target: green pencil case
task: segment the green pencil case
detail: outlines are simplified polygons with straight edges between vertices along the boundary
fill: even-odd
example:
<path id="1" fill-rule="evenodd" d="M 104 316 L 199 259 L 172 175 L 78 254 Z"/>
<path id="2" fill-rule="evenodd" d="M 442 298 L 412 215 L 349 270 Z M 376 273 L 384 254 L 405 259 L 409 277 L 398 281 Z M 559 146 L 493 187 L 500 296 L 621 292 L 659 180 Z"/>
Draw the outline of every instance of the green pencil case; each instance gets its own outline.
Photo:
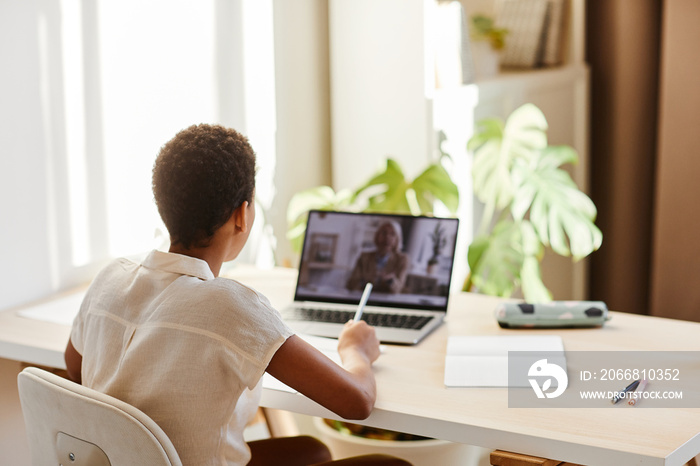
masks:
<path id="1" fill-rule="evenodd" d="M 607 305 L 601 301 L 554 301 L 547 303 L 503 303 L 496 306 L 495 316 L 499 325 L 503 328 L 574 328 L 601 327 L 609 318 Z"/>

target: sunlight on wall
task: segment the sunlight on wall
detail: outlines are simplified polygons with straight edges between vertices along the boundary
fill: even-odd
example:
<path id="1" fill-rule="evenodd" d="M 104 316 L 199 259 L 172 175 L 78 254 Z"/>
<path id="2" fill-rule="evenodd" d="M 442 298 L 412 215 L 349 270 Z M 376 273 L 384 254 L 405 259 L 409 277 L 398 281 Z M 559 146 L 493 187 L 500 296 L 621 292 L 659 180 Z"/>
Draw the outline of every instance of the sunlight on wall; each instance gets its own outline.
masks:
<path id="1" fill-rule="evenodd" d="M 63 71 L 64 92 L 66 104 L 65 108 L 66 140 L 70 213 L 70 230 L 72 234 L 72 265 L 79 266 L 87 264 L 90 257 L 90 241 L 88 221 L 87 188 L 86 181 L 87 177 L 85 159 L 85 115 L 84 82 L 83 78 L 84 72 L 82 46 L 82 14 L 78 0 L 62 0 L 61 4 L 63 25 L 61 29 L 63 45 L 62 49 L 64 62 Z"/>
<path id="2" fill-rule="evenodd" d="M 46 194 L 46 204 L 51 207 L 55 200 L 53 193 L 56 193 L 55 181 L 56 177 L 55 156 L 50 120 L 53 108 L 51 102 L 49 51 L 49 27 L 45 17 L 39 15 L 37 27 L 38 41 L 37 39 L 39 68 L 43 71 L 39 75 L 39 83 L 40 103 L 42 110 L 42 122 L 45 130 L 45 153 L 46 175 L 45 182 L 47 187 Z M 60 274 L 58 253 L 61 249 L 59 246 L 58 235 L 49 235 L 49 254 L 47 266 L 52 287 L 58 287 Z M 48 208 L 46 222 L 49 230 L 59 231 L 56 209 Z"/>
<path id="3" fill-rule="evenodd" d="M 217 123 L 235 128 L 248 136 L 258 156 L 257 199 L 261 210 L 268 208 L 274 196 L 275 134 L 274 52 L 273 47 L 272 2 L 245 0 L 172 1 L 167 5 L 129 0 L 88 4 L 79 0 L 60 0 L 60 58 L 63 86 L 66 175 L 55 165 L 51 176 L 61 184 L 65 176 L 68 219 L 57 219 L 59 229 L 69 230 L 71 266 L 78 267 L 112 257 L 138 254 L 156 247 L 163 247 L 165 229 L 160 221 L 151 191 L 151 169 L 160 147 L 182 129 L 196 123 Z M 272 234 L 265 234 L 264 214 L 257 223 L 258 239 L 243 256 L 247 261 L 267 263 L 272 260 Z"/>
<path id="4" fill-rule="evenodd" d="M 276 163 L 276 109 L 274 49 L 273 12 L 272 0 L 249 0 L 243 3 L 242 25 L 243 35 L 243 64 L 245 107 L 245 131 L 257 155 L 256 208 L 258 213 L 253 232 L 245 249 L 241 252 L 240 260 L 254 263 L 260 267 L 269 267 L 274 265 L 275 238 L 271 227 L 265 218 L 265 212 L 269 211 L 276 193 L 274 182 Z"/>

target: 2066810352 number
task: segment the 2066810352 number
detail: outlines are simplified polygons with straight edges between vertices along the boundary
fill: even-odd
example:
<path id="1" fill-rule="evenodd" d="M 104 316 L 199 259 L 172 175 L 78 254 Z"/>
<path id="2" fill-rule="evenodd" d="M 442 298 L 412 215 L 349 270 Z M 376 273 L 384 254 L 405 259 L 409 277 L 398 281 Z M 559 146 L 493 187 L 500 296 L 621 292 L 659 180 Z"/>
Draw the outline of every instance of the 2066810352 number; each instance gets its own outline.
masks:
<path id="1" fill-rule="evenodd" d="M 676 381 L 680 380 L 680 373 L 679 369 L 601 369 L 600 374 L 600 380 L 623 381 L 628 381 L 644 379 L 652 381 L 655 380 Z"/>

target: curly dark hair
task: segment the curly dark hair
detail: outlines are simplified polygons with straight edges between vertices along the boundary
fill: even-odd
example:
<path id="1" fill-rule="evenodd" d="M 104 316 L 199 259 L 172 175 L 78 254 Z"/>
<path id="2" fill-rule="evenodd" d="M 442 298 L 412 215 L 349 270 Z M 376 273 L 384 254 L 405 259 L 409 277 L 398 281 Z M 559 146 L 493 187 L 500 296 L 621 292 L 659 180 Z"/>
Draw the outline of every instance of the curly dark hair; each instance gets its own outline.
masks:
<path id="1" fill-rule="evenodd" d="M 217 125 L 200 124 L 184 129 L 162 147 L 154 163 L 152 185 L 156 204 L 161 217 L 170 234 L 171 242 L 187 248 L 207 246 L 215 232 L 229 220 L 234 210 L 241 206 L 244 201 L 252 202 L 255 186 L 255 170 L 256 156 L 246 137 L 234 130 Z"/>

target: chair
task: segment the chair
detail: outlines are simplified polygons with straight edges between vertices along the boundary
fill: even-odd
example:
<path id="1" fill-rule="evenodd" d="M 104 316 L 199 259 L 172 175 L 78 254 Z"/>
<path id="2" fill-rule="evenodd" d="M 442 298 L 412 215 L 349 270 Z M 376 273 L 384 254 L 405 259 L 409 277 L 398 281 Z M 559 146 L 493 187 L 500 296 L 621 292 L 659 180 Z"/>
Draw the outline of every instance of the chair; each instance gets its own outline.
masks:
<path id="1" fill-rule="evenodd" d="M 94 466 L 128 466 L 139 464 L 154 466 L 182 466 L 179 456 L 168 437 L 156 423 L 144 413 L 123 401 L 75 383 L 45 370 L 34 367 L 26 367 L 18 376 L 19 395 L 26 426 L 33 465 Z M 268 439 L 255 442 L 261 461 L 271 463 L 264 453 L 278 454 L 280 448 L 302 449 L 302 451 L 318 451 L 320 445 L 327 453 L 328 460 L 331 454 L 321 442 L 310 437 L 302 436 L 288 439 Z M 359 466 L 411 466 L 407 461 L 384 455 L 367 455 L 333 462 L 323 462 L 318 465 Z"/>
<path id="2" fill-rule="evenodd" d="M 27 430 L 33 465 L 60 464 L 66 466 L 113 466 L 143 464 L 158 466 L 173 466 L 182 464 L 173 445 L 161 428 L 143 412 L 117 399 L 80 385 L 41 369 L 28 366 L 18 376 L 19 395 Z"/>

